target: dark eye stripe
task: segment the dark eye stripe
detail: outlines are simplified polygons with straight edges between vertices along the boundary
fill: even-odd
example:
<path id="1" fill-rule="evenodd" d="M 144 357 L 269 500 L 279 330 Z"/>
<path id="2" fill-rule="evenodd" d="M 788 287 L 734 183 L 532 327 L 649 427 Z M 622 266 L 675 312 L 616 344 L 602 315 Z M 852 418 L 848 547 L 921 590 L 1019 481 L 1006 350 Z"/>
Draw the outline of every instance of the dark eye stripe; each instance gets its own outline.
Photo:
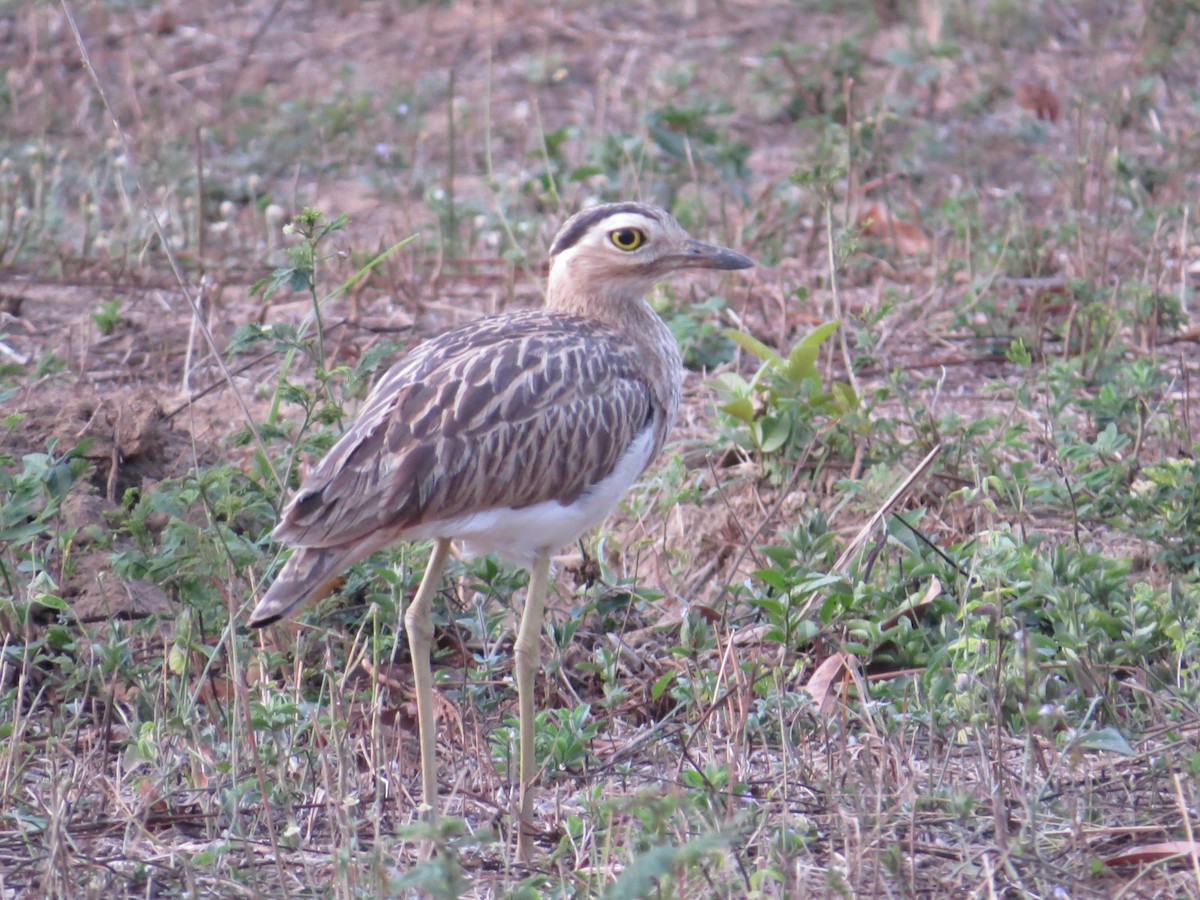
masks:
<path id="1" fill-rule="evenodd" d="M 660 222 L 659 209 L 641 204 L 627 202 L 601 205 L 581 211 L 567 221 L 550 248 L 549 255 L 553 257 L 577 244 L 587 232 L 605 219 L 611 216 L 624 213 L 637 213 Z"/>

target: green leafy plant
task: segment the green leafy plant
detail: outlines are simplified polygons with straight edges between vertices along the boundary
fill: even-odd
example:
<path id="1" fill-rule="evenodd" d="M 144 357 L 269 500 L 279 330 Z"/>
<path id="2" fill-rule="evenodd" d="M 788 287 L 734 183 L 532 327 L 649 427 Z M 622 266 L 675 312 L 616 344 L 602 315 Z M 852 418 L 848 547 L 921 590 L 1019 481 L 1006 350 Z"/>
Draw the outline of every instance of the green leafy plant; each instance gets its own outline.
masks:
<path id="1" fill-rule="evenodd" d="M 778 454 L 789 455 L 805 445 L 812 434 L 813 424 L 818 417 L 837 417 L 855 408 L 859 401 L 849 384 L 837 381 L 826 386 L 816 366 L 821 346 L 837 329 L 839 322 L 831 322 L 820 326 L 795 344 L 785 357 L 747 333 L 729 329 L 724 332 L 727 337 L 760 360 L 762 365 L 749 381 L 736 373 L 724 373 L 715 379 L 715 385 L 723 400 L 719 407 L 721 411 L 744 426 L 752 448 L 765 455 Z"/>
<path id="2" fill-rule="evenodd" d="M 121 311 L 124 299 L 119 295 L 115 295 L 107 302 L 103 304 L 92 314 L 92 318 L 96 325 L 101 335 L 112 335 L 120 325 L 122 320 Z"/>

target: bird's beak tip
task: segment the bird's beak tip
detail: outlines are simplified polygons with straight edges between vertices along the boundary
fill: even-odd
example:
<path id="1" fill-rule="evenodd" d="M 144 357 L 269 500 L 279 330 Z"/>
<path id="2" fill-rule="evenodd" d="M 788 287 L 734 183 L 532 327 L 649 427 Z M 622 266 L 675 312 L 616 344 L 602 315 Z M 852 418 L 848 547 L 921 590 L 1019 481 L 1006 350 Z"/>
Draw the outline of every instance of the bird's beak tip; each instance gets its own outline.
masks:
<path id="1" fill-rule="evenodd" d="M 246 623 L 250 628 L 259 629 L 276 621 L 282 617 L 286 611 L 277 609 L 274 604 L 269 606 L 261 603 L 252 611 Z"/>
<path id="2" fill-rule="evenodd" d="M 727 248 L 696 241 L 690 241 L 683 255 L 685 265 L 722 270 L 733 270 L 750 268 L 755 265 L 754 260 L 740 252 Z"/>

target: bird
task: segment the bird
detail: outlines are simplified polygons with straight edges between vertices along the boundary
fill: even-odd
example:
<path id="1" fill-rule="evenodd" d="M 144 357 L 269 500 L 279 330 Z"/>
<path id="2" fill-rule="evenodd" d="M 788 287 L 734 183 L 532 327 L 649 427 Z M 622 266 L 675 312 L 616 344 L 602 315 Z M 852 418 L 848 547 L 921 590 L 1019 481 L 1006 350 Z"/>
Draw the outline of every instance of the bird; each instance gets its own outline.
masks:
<path id="1" fill-rule="evenodd" d="M 403 617 L 411 651 L 417 710 L 423 802 L 429 820 L 437 818 L 436 726 L 431 675 L 432 603 L 453 541 L 469 556 L 492 555 L 530 570 L 527 592 L 513 647 L 519 722 L 517 859 L 528 863 L 533 855 L 534 697 L 540 638 L 553 555 L 605 519 L 664 447 L 681 401 L 683 370 L 677 341 L 645 297 L 658 281 L 686 269 L 742 270 L 754 261 L 740 252 L 694 239 L 665 208 L 636 202 L 617 202 L 587 207 L 566 220 L 549 247 L 550 265 L 544 306 L 481 318 L 419 344 L 377 380 L 353 422 L 296 489 L 271 536 L 293 550 L 247 622 L 261 628 L 336 590 L 346 568 L 397 542 L 435 542 L 421 582 Z"/>

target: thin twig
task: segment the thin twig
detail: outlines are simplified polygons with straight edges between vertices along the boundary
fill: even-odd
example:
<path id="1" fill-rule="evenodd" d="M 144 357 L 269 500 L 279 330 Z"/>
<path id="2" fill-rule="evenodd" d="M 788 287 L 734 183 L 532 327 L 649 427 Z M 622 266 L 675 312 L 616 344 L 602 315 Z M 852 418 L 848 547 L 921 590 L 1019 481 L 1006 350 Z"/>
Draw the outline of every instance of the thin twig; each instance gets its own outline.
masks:
<path id="1" fill-rule="evenodd" d="M 835 319 L 843 323 L 838 329 L 839 344 L 842 354 L 847 377 L 856 396 L 861 396 L 861 390 L 854 370 L 846 336 L 843 311 L 837 277 L 834 244 L 834 238 L 831 205 L 827 200 L 824 205 L 827 246 L 828 272 L 830 280 L 830 289 Z"/>

